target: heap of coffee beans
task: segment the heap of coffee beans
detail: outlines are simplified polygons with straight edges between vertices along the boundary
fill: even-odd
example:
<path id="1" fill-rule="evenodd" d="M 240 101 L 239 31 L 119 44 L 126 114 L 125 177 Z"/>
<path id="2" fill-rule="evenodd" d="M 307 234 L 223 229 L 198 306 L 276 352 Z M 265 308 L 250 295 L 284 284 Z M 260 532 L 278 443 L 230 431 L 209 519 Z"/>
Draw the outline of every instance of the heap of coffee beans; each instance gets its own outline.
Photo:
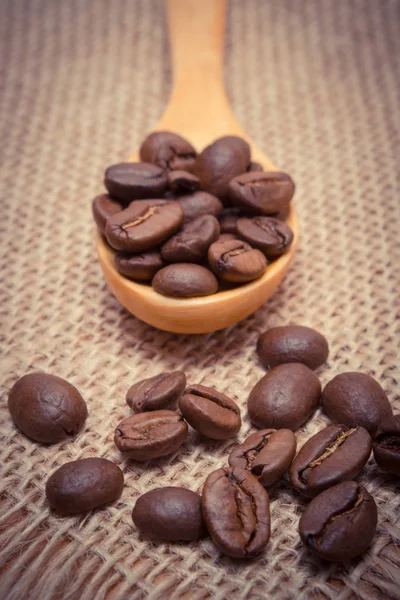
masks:
<path id="1" fill-rule="evenodd" d="M 324 559 L 335 561 L 347 560 L 364 553 L 376 533 L 377 508 L 373 498 L 363 486 L 352 480 L 362 471 L 373 449 L 376 462 L 384 471 L 400 476 L 400 415 L 394 416 L 388 398 L 379 384 L 370 376 L 360 373 L 342 373 L 330 381 L 321 392 L 320 381 L 313 371 L 326 361 L 329 349 L 326 338 L 311 328 L 293 325 L 268 330 L 259 337 L 257 348 L 260 361 L 269 371 L 251 390 L 248 400 L 248 412 L 253 425 L 260 428 L 230 452 L 227 465 L 212 472 L 206 478 L 201 495 L 182 487 L 167 487 L 150 490 L 137 500 L 132 513 L 133 521 L 142 534 L 156 541 L 194 541 L 209 534 L 217 547 L 228 556 L 247 559 L 257 556 L 263 551 L 270 537 L 270 514 L 268 489 L 288 473 L 288 478 L 294 490 L 311 499 L 299 522 L 300 537 L 306 546 Z M 177 452 L 187 438 L 189 425 L 205 438 L 223 440 L 236 437 L 241 427 L 240 409 L 232 399 L 212 387 L 198 384 L 187 385 L 186 375 L 181 371 L 160 374 L 133 384 L 127 391 L 126 400 L 134 414 L 117 425 L 114 436 L 115 444 L 123 456 L 141 463 Z M 87 413 L 86 404 L 76 388 L 61 378 L 43 373 L 34 373 L 23 377 L 14 384 L 9 395 L 9 408 L 14 422 L 29 437 L 42 443 L 54 443 L 76 434 L 84 423 Z M 120 468 L 107 459 L 93 457 L 64 464 L 47 480 L 46 495 L 52 508 L 63 515 L 88 511 L 118 499 L 123 489 L 124 479 Z M 294 433 L 316 410 L 321 398 L 323 409 L 334 423 L 309 438 L 296 455 L 296 438 Z M 189 152 L 182 160 L 193 162 Z M 176 156 L 160 155 L 174 161 Z"/>
<path id="2" fill-rule="evenodd" d="M 189 142 L 177 134 L 164 131 L 150 134 L 144 141 L 140 149 L 140 162 L 127 162 L 113 165 L 106 169 L 104 183 L 108 193 L 97 196 L 92 203 L 93 216 L 99 230 L 116 254 L 114 258 L 116 269 L 125 277 L 143 283 L 151 283 L 155 291 L 161 294 L 179 297 L 210 296 L 226 286 L 246 283 L 261 276 L 269 263 L 284 253 L 292 243 L 293 233 L 285 221 L 286 212 L 296 188 L 289 175 L 278 171 L 265 172 L 259 164 L 251 161 L 250 148 L 246 141 L 236 136 L 227 136 L 217 139 L 199 154 Z"/>

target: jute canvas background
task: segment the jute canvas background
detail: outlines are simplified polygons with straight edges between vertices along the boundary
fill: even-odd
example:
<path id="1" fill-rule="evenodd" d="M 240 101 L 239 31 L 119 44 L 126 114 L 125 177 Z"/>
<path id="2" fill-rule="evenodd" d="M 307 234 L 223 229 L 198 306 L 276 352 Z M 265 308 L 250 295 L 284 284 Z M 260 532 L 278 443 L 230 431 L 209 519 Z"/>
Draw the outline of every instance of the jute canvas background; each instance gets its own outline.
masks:
<path id="1" fill-rule="evenodd" d="M 225 61 L 225 84 L 235 112 L 246 130 L 281 169 L 291 172 L 297 184 L 296 202 L 300 218 L 301 242 L 295 264 L 273 298 L 249 318 L 232 328 L 211 335 L 180 336 L 157 331 L 129 315 L 115 300 L 105 284 L 95 255 L 89 200 L 102 190 L 102 172 L 107 165 L 125 159 L 154 125 L 167 102 L 171 81 L 163 3 L 157 0 L 2 0 L 0 4 L 1 258 L 0 283 L 1 344 L 0 549 L 0 597 L 9 600 L 185 598 L 189 600 L 254 598 L 336 600 L 399 599 L 400 541 L 399 483 L 380 472 L 371 459 L 360 479 L 376 499 L 379 510 L 378 534 L 365 556 L 344 565 L 330 565 L 312 557 L 300 544 L 296 526 L 305 503 L 284 481 L 271 491 L 272 535 L 265 555 L 245 565 L 222 556 L 209 540 L 191 544 L 152 544 L 136 533 L 129 514 L 139 494 L 162 485 L 181 485 L 199 491 L 208 472 L 225 464 L 232 443 L 200 443 L 195 433 L 179 453 L 144 466 L 122 462 L 113 444 L 113 430 L 120 419 L 130 414 L 123 398 L 132 382 L 168 369 L 184 369 L 190 382 L 211 384 L 239 401 L 244 419 L 240 441 L 251 431 L 245 408 L 248 392 L 264 371 L 256 361 L 255 345 L 258 333 L 276 324 L 299 323 L 316 327 L 327 336 L 331 349 L 328 365 L 318 371 L 323 385 L 338 372 L 355 369 L 373 375 L 383 385 L 395 409 L 400 410 L 399 381 L 400 198 L 398 176 L 400 8 L 399 0 L 235 0 L 228 3 Z M 6 406 L 7 392 L 18 376 L 40 369 L 65 377 L 78 387 L 88 402 L 89 418 L 77 441 L 44 448 L 28 440 L 12 426 Z M 66 461 L 95 455 L 108 457 L 122 465 L 127 483 L 119 503 L 82 517 L 59 518 L 49 512 L 43 493 L 47 476 Z M 298 434 L 299 444 L 328 421 L 318 412 Z"/>

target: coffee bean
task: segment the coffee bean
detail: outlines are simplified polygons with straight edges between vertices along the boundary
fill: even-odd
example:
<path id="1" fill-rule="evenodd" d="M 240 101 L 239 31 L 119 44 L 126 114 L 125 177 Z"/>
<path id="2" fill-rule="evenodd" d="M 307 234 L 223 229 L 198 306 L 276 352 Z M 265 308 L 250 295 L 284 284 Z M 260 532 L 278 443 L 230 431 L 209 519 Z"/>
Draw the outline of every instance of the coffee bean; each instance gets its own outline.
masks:
<path id="1" fill-rule="evenodd" d="M 290 202 L 294 194 L 295 188 L 294 182 L 288 174 L 275 171 L 269 172 L 254 172 L 241 174 L 233 178 L 229 184 L 229 197 L 233 205 L 246 212 L 262 215 L 271 215 L 285 208 Z"/>
<path id="2" fill-rule="evenodd" d="M 311 501 L 300 519 L 299 526 L 300 535 L 304 544 L 322 558 L 330 561 L 339 562 L 351 559 L 363 553 L 369 546 L 376 532 L 377 518 L 377 508 L 374 500 L 364 487 L 353 481 L 348 481 L 334 486 L 324 491 Z"/>
<path id="3" fill-rule="evenodd" d="M 169 189 L 173 192 L 177 194 L 185 194 L 192 193 L 200 189 L 200 180 L 197 176 L 192 173 L 185 171 L 169 171 L 167 175 Z"/>
<path id="4" fill-rule="evenodd" d="M 324 336 L 315 330 L 308 327 L 296 325 L 273 327 L 260 335 L 257 345 L 257 351 L 260 361 L 264 367 L 269 368 L 285 363 L 293 363 L 297 362 L 302 363 L 313 370 L 317 368 L 327 361 L 329 350 L 328 344 Z"/>
<path id="5" fill-rule="evenodd" d="M 251 160 L 246 170 L 246 172 L 260 172 L 264 171 L 263 166 L 259 163 Z"/>
<path id="6" fill-rule="evenodd" d="M 8 407 L 14 422 L 23 433 L 33 440 L 47 444 L 56 443 L 76 434 L 82 428 L 87 416 L 87 410 L 86 403 L 77 389 L 71 384 L 62 378 L 48 374 L 39 372 L 26 375 L 18 379 L 10 390 L 8 400 Z"/>
<path id="7" fill-rule="evenodd" d="M 362 427 L 350 428 L 345 425 L 331 425 L 318 432 L 305 443 L 297 455 L 290 468 L 290 477 L 292 485 L 303 494 L 310 497 L 315 496 L 325 489 L 340 482 L 352 479 L 362 470 L 369 458 L 372 447 L 372 439 L 366 430 Z"/>
<path id="8" fill-rule="evenodd" d="M 124 203 L 129 203 L 136 199 L 156 198 L 161 197 L 167 188 L 167 178 L 161 168 L 148 162 L 128 162 L 112 165 L 106 169 L 104 182 L 105 186 L 111 196 Z"/>
<path id="9" fill-rule="evenodd" d="M 144 200 L 131 203 L 129 207 L 107 220 L 105 233 L 109 243 L 114 249 L 132 253 L 136 253 L 155 248 L 176 232 L 179 228 L 183 220 L 183 212 L 178 202 L 168 202 L 164 200 Z"/>
<path id="10" fill-rule="evenodd" d="M 212 272 L 208 269 L 202 266 L 190 263 L 175 263 L 161 269 L 154 277 L 152 283 L 154 290 L 161 294 L 177 297 L 188 297 L 205 296 L 213 294 L 218 291 L 218 283 Z"/>
<path id="11" fill-rule="evenodd" d="M 263 551 L 270 537 L 270 517 L 268 493 L 249 471 L 236 467 L 234 468 L 221 468 L 211 473 L 206 479 L 203 490 L 202 499 L 203 516 L 208 530 L 215 544 L 223 553 L 235 558 L 253 558 Z"/>
<path id="12" fill-rule="evenodd" d="M 169 410 L 155 410 L 150 412 L 142 412 L 123 420 L 118 426 L 115 432 L 114 442 L 117 447 L 122 453 L 126 453 L 131 459 L 141 462 L 168 455 L 176 451 L 186 439 L 188 434 L 188 427 L 181 415 L 176 412 Z"/>
<path id="13" fill-rule="evenodd" d="M 184 215 L 184 224 L 202 215 L 209 214 L 218 217 L 222 210 L 223 206 L 220 200 L 211 194 L 203 191 L 199 191 L 189 195 L 180 196 L 175 198 L 182 208 Z"/>
<path id="14" fill-rule="evenodd" d="M 176 541 L 187 541 L 198 540 L 207 535 L 201 508 L 201 495 L 181 487 L 165 487 L 155 489 L 145 493 L 138 499 L 132 512 L 133 521 L 136 526 L 144 535 L 153 540 Z"/>
<path id="15" fill-rule="evenodd" d="M 140 156 L 141 160 L 159 165 L 162 169 L 173 170 L 183 170 L 192 172 L 195 167 L 197 153 L 192 144 L 182 137 L 174 133 L 167 131 L 158 131 L 151 134 L 146 137 L 140 148 Z"/>
<path id="16" fill-rule="evenodd" d="M 353 426 L 359 425 L 367 429 L 373 439 L 381 422 L 392 416 L 392 409 L 389 401 L 384 391 L 377 381 L 364 373 L 348 372 L 338 375 L 325 386 L 322 393 L 322 407 L 326 414 L 335 422 Z"/>
<path id="17" fill-rule="evenodd" d="M 118 201 L 114 200 L 107 194 L 102 194 L 95 197 L 92 202 L 92 211 L 93 217 L 99 230 L 102 235 L 105 235 L 105 227 L 107 219 L 111 216 L 123 210 L 123 206 Z"/>
<path id="18" fill-rule="evenodd" d="M 276 430 L 274 429 L 265 429 L 252 434 L 241 444 L 235 447 L 228 458 L 230 467 L 238 467 L 249 470 L 258 480 L 265 487 L 272 485 L 282 477 L 289 467 L 295 455 L 296 449 L 296 439 L 292 431 L 287 429 Z"/>
<path id="19" fill-rule="evenodd" d="M 237 235 L 237 227 L 236 229 L 239 214 L 238 211 L 228 210 L 223 211 L 220 217 L 220 227 L 222 233 L 231 233 Z"/>
<path id="20" fill-rule="evenodd" d="M 115 265 L 119 273 L 130 279 L 140 281 L 151 281 L 153 277 L 165 264 L 161 257 L 160 253 L 156 251 L 152 251 L 142 254 L 129 254 L 121 252 L 117 252 L 115 255 L 114 260 Z"/>
<path id="21" fill-rule="evenodd" d="M 132 385 L 129 389 L 126 395 L 126 401 L 134 412 L 141 412 L 164 409 L 172 410 L 176 409 L 178 400 L 185 390 L 186 384 L 186 375 L 181 371 L 175 371 L 173 372 L 167 372 L 159 374 L 153 377 L 142 380 Z"/>
<path id="22" fill-rule="evenodd" d="M 110 502 L 117 500 L 122 493 L 124 482 L 123 474 L 120 468 L 112 462 L 104 458 L 87 458 L 66 463 L 57 470 L 48 480 L 46 486 L 46 496 L 53 509 L 64 514 L 72 514 L 86 512 Z"/>
<path id="23" fill-rule="evenodd" d="M 214 273 L 221 279 L 230 282 L 243 283 L 251 281 L 261 276 L 265 271 L 267 264 L 265 256 L 258 250 L 253 249 L 248 243 L 236 240 L 216 241 L 209 247 L 208 254 L 208 258 L 210 266 Z"/>
<path id="24" fill-rule="evenodd" d="M 236 226 L 237 234 L 253 247 L 262 251 L 267 258 L 275 258 L 283 254 L 290 246 L 293 240 L 293 233 L 289 226 L 284 222 L 276 218 L 270 217 L 257 216 L 252 218 L 238 218 Z"/>
<path id="25" fill-rule="evenodd" d="M 250 148 L 247 142 L 236 136 L 225 136 L 218 139 L 208 146 L 198 155 L 196 163 L 196 173 L 199 177 L 201 181 L 203 189 L 213 194 L 221 199 L 226 199 L 228 192 L 228 184 L 232 178 L 245 172 L 250 160 Z"/>
<path id="26" fill-rule="evenodd" d="M 396 475 L 400 475 L 400 415 L 396 415 L 380 426 L 373 447 L 374 457 L 377 463 L 381 468 L 389 473 Z"/>
<path id="27" fill-rule="evenodd" d="M 253 388 L 248 399 L 248 410 L 251 421 L 256 426 L 262 428 L 273 428 L 277 429 L 286 428 L 294 430 L 301 426 L 315 410 L 319 402 L 321 391 L 321 385 L 317 376 L 305 365 L 297 363 L 290 363 L 277 366 L 267 373 Z"/>
<path id="28" fill-rule="evenodd" d="M 169 239 L 161 248 L 161 255 L 164 261 L 169 262 L 199 262 L 206 257 L 209 246 L 219 237 L 220 231 L 219 223 L 215 217 L 211 215 L 204 215 L 196 218 L 189 222 L 174 236 Z"/>
<path id="29" fill-rule="evenodd" d="M 201 385 L 192 385 L 185 389 L 185 394 L 179 399 L 179 407 L 181 412 L 190 425 L 201 434 L 210 438 L 220 440 L 231 438 L 237 434 L 241 426 L 241 420 L 239 408 L 233 400 L 224 394 L 212 388 Z"/>

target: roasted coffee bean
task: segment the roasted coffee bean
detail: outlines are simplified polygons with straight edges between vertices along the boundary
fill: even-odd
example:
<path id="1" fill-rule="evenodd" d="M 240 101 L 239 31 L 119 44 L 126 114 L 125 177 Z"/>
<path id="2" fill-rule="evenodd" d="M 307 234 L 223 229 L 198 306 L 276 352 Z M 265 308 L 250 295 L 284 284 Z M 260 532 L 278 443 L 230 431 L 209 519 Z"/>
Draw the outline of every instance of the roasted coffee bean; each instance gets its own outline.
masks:
<path id="1" fill-rule="evenodd" d="M 251 218 L 238 218 L 236 226 L 237 234 L 253 247 L 262 251 L 267 258 L 275 258 L 283 254 L 290 246 L 293 240 L 293 233 L 289 226 L 284 221 L 271 217 L 258 216 Z"/>
<path id="2" fill-rule="evenodd" d="M 226 241 L 216 241 L 209 247 L 208 254 L 208 258 L 211 269 L 220 279 L 230 282 L 243 283 L 251 281 L 261 276 L 265 271 L 267 264 L 265 256 L 258 250 L 254 249 L 248 244 L 239 240 L 230 240 Z"/>
<path id="3" fill-rule="evenodd" d="M 186 375 L 181 371 L 175 371 L 173 372 L 167 372 L 159 374 L 153 377 L 142 380 L 132 385 L 129 389 L 126 395 L 126 401 L 134 412 L 141 412 L 164 409 L 175 410 L 179 399 L 186 387 Z"/>
<path id="4" fill-rule="evenodd" d="M 154 290 L 161 294 L 177 297 L 188 297 L 205 296 L 213 294 L 218 291 L 218 283 L 212 272 L 208 269 L 202 266 L 191 263 L 175 263 L 161 269 L 154 277 L 152 283 Z"/>
<path id="5" fill-rule="evenodd" d="M 321 390 L 321 385 L 317 376 L 305 365 L 297 363 L 290 363 L 277 366 L 267 373 L 253 388 L 248 399 L 248 410 L 251 421 L 256 426 L 262 428 L 273 428 L 277 429 L 286 428 L 294 430 L 300 427 L 316 409 L 320 398 Z"/>
<path id="6" fill-rule="evenodd" d="M 169 189 L 173 192 L 177 194 L 185 194 L 192 193 L 200 189 L 201 184 L 200 180 L 197 176 L 192 173 L 185 171 L 169 171 L 167 176 Z"/>
<path id="7" fill-rule="evenodd" d="M 122 493 L 124 482 L 123 474 L 120 468 L 112 462 L 104 458 L 87 458 L 66 463 L 57 470 L 48 480 L 46 486 L 46 496 L 52 508 L 61 513 L 72 514 L 86 512 L 110 502 L 117 500 Z"/>
<path id="8" fill-rule="evenodd" d="M 223 211 L 220 217 L 220 223 L 221 233 L 231 233 L 237 235 L 237 229 L 236 227 L 238 219 L 238 214 L 239 215 L 238 211 L 232 211 L 228 210 Z"/>
<path id="9" fill-rule="evenodd" d="M 92 202 L 92 211 L 93 217 L 99 230 L 102 235 L 105 235 L 105 227 L 107 219 L 111 216 L 123 210 L 123 206 L 118 201 L 114 200 L 107 194 L 102 194 L 95 197 Z"/>
<path id="10" fill-rule="evenodd" d="M 185 394 L 179 399 L 179 407 L 181 412 L 190 425 L 201 434 L 210 438 L 220 440 L 231 438 L 237 434 L 241 426 L 241 420 L 239 408 L 233 400 L 224 394 L 212 388 L 201 385 L 192 385 L 185 389 Z"/>
<path id="11" fill-rule="evenodd" d="M 201 502 L 201 495 L 181 487 L 165 487 L 155 489 L 145 493 L 138 499 L 132 512 L 133 521 L 136 526 L 144 535 L 153 540 L 176 541 L 187 541 L 198 540 L 207 535 L 207 532 L 202 515 Z"/>
<path id="12" fill-rule="evenodd" d="M 250 160 L 250 148 L 247 142 L 239 137 L 235 136 L 225 136 L 218 139 L 208 146 L 198 155 L 196 163 L 196 173 L 200 178 L 203 188 L 221 199 L 226 199 L 228 192 L 228 184 L 232 178 L 245 172 Z"/>
<path id="13" fill-rule="evenodd" d="M 309 439 L 303 446 L 297 455 L 290 468 L 290 477 L 292 485 L 303 494 L 309 497 L 315 496 L 325 489 L 343 481 L 350 480 L 357 476 L 368 460 L 372 450 L 372 440 L 365 428 L 359 427 L 350 428 L 345 425 L 331 425 L 320 431 Z"/>
<path id="14" fill-rule="evenodd" d="M 9 392 L 8 407 L 14 422 L 23 433 L 33 440 L 47 444 L 55 443 L 75 435 L 82 428 L 87 416 L 87 410 L 86 403 L 77 389 L 71 384 L 62 378 L 41 372 L 26 375 L 17 380 Z"/>
<path id="15" fill-rule="evenodd" d="M 334 486 L 324 491 L 311 501 L 300 519 L 299 528 L 301 538 L 304 544 L 322 558 L 330 561 L 339 562 L 351 559 L 363 553 L 369 546 L 376 532 L 377 518 L 377 508 L 374 500 L 364 487 L 353 481 L 347 481 Z"/>
<path id="16" fill-rule="evenodd" d="M 130 279 L 140 281 L 151 281 L 155 274 L 162 268 L 166 266 L 159 252 L 155 251 L 151 251 L 143 254 L 129 254 L 121 252 L 116 252 L 114 259 L 115 265 L 119 273 Z"/>
<path id="17" fill-rule="evenodd" d="M 317 368 L 327 361 L 329 350 L 328 344 L 324 336 L 315 330 L 308 327 L 296 325 L 289 325 L 287 326 L 280 326 L 272 328 L 260 335 L 257 345 L 257 352 L 261 363 L 267 368 L 271 368 L 284 363 L 293 363 L 297 362 L 302 363 L 313 370 Z"/>
<path id="18" fill-rule="evenodd" d="M 257 432 L 251 435 L 241 444 L 234 448 L 229 457 L 229 465 L 232 467 L 238 467 L 249 470 L 265 488 L 277 482 L 282 477 L 289 467 L 295 455 L 296 449 L 296 439 L 292 431 L 287 429 L 275 430 L 277 429 L 266 429 Z"/>
<path id="19" fill-rule="evenodd" d="M 113 165 L 106 169 L 104 182 L 105 186 L 111 196 L 124 203 L 129 203 L 134 200 L 141 199 L 161 197 L 167 188 L 167 180 L 166 176 L 161 168 L 148 162 L 127 162 Z"/>
<path id="20" fill-rule="evenodd" d="M 207 478 L 203 487 L 202 502 L 203 516 L 208 530 L 216 546 L 224 553 L 231 557 L 251 559 L 263 551 L 270 537 L 270 514 L 268 493 L 252 474 L 247 470 L 235 467 L 236 468 L 221 468 L 211 473 Z"/>
<path id="21" fill-rule="evenodd" d="M 117 447 L 122 453 L 126 453 L 132 459 L 141 462 L 168 455 L 176 451 L 186 439 L 188 434 L 188 427 L 181 415 L 174 411 L 168 410 L 155 410 L 150 412 L 142 412 L 123 420 L 118 426 L 115 432 L 114 442 Z"/>
<path id="22" fill-rule="evenodd" d="M 288 174 L 275 171 L 269 172 L 254 172 L 241 174 L 233 178 L 229 184 L 229 197 L 233 205 L 246 212 L 262 215 L 272 215 L 286 207 L 290 202 L 294 194 L 295 188 L 294 182 Z"/>
<path id="23" fill-rule="evenodd" d="M 341 423 L 351 426 L 360 425 L 366 429 L 374 439 L 380 423 L 392 417 L 392 409 L 389 401 L 384 391 L 377 381 L 370 376 L 362 373 L 352 372 L 346 372 L 338 375 L 329 382 L 323 390 L 321 399 L 323 410 L 334 422 Z"/>
<path id="24" fill-rule="evenodd" d="M 131 203 L 129 207 L 107 220 L 105 233 L 108 241 L 114 249 L 132 253 L 136 253 L 155 248 L 161 244 L 178 230 L 183 220 L 183 212 L 178 202 L 168 202 L 164 200 L 144 200 Z"/>
<path id="25" fill-rule="evenodd" d="M 174 133 L 167 131 L 159 131 L 151 134 L 146 137 L 140 148 L 140 156 L 141 160 L 156 164 L 164 169 L 171 170 L 183 170 L 191 172 L 195 167 L 197 153 L 194 147 L 184 138 Z"/>
<path id="26" fill-rule="evenodd" d="M 219 237 L 220 231 L 220 227 L 216 218 L 211 215 L 204 215 L 196 218 L 184 225 L 182 229 L 162 246 L 160 252 L 164 261 L 169 262 L 179 262 L 183 263 L 194 262 L 199 262 L 206 257 L 209 246 Z"/>
<path id="27" fill-rule="evenodd" d="M 176 197 L 175 198 L 182 208 L 184 215 L 184 224 L 202 215 L 209 214 L 218 217 L 222 210 L 223 206 L 220 200 L 211 194 L 203 191 L 199 191 L 192 194 Z"/>
<path id="28" fill-rule="evenodd" d="M 246 170 L 246 172 L 260 172 L 264 171 L 263 166 L 259 163 L 251 160 Z"/>
<path id="29" fill-rule="evenodd" d="M 400 475 L 400 415 L 396 415 L 381 425 L 378 431 L 373 447 L 374 457 L 377 463 L 381 468 L 389 473 L 396 475 Z"/>

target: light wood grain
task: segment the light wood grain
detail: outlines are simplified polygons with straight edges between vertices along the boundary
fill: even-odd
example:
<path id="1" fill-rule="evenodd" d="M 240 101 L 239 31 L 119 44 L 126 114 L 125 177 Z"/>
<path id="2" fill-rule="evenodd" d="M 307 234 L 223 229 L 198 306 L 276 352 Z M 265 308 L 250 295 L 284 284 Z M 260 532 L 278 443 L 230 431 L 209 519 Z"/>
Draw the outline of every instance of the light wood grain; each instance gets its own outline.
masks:
<path id="1" fill-rule="evenodd" d="M 275 170 L 273 163 L 252 141 L 243 130 L 231 110 L 223 85 L 223 42 L 226 6 L 226 0 L 169 0 L 167 4 L 168 23 L 174 79 L 172 93 L 167 107 L 155 130 L 171 130 L 188 138 L 199 151 L 216 138 L 225 135 L 239 135 L 248 141 L 251 147 L 252 159 L 261 163 L 265 170 Z M 283 278 L 293 259 L 298 243 L 298 224 L 295 210 L 292 204 L 287 221 L 294 234 L 294 240 L 289 250 L 270 265 L 259 279 L 231 290 L 220 292 L 212 296 L 188 299 L 173 298 L 160 295 L 149 286 L 130 281 L 116 271 L 113 260 L 114 254 L 99 234 L 97 241 L 98 256 L 106 279 L 114 295 L 131 313 L 147 323 L 164 330 L 179 333 L 206 333 L 230 326 L 251 314 L 270 297 Z M 130 160 L 138 160 L 138 152 L 131 155 Z"/>

